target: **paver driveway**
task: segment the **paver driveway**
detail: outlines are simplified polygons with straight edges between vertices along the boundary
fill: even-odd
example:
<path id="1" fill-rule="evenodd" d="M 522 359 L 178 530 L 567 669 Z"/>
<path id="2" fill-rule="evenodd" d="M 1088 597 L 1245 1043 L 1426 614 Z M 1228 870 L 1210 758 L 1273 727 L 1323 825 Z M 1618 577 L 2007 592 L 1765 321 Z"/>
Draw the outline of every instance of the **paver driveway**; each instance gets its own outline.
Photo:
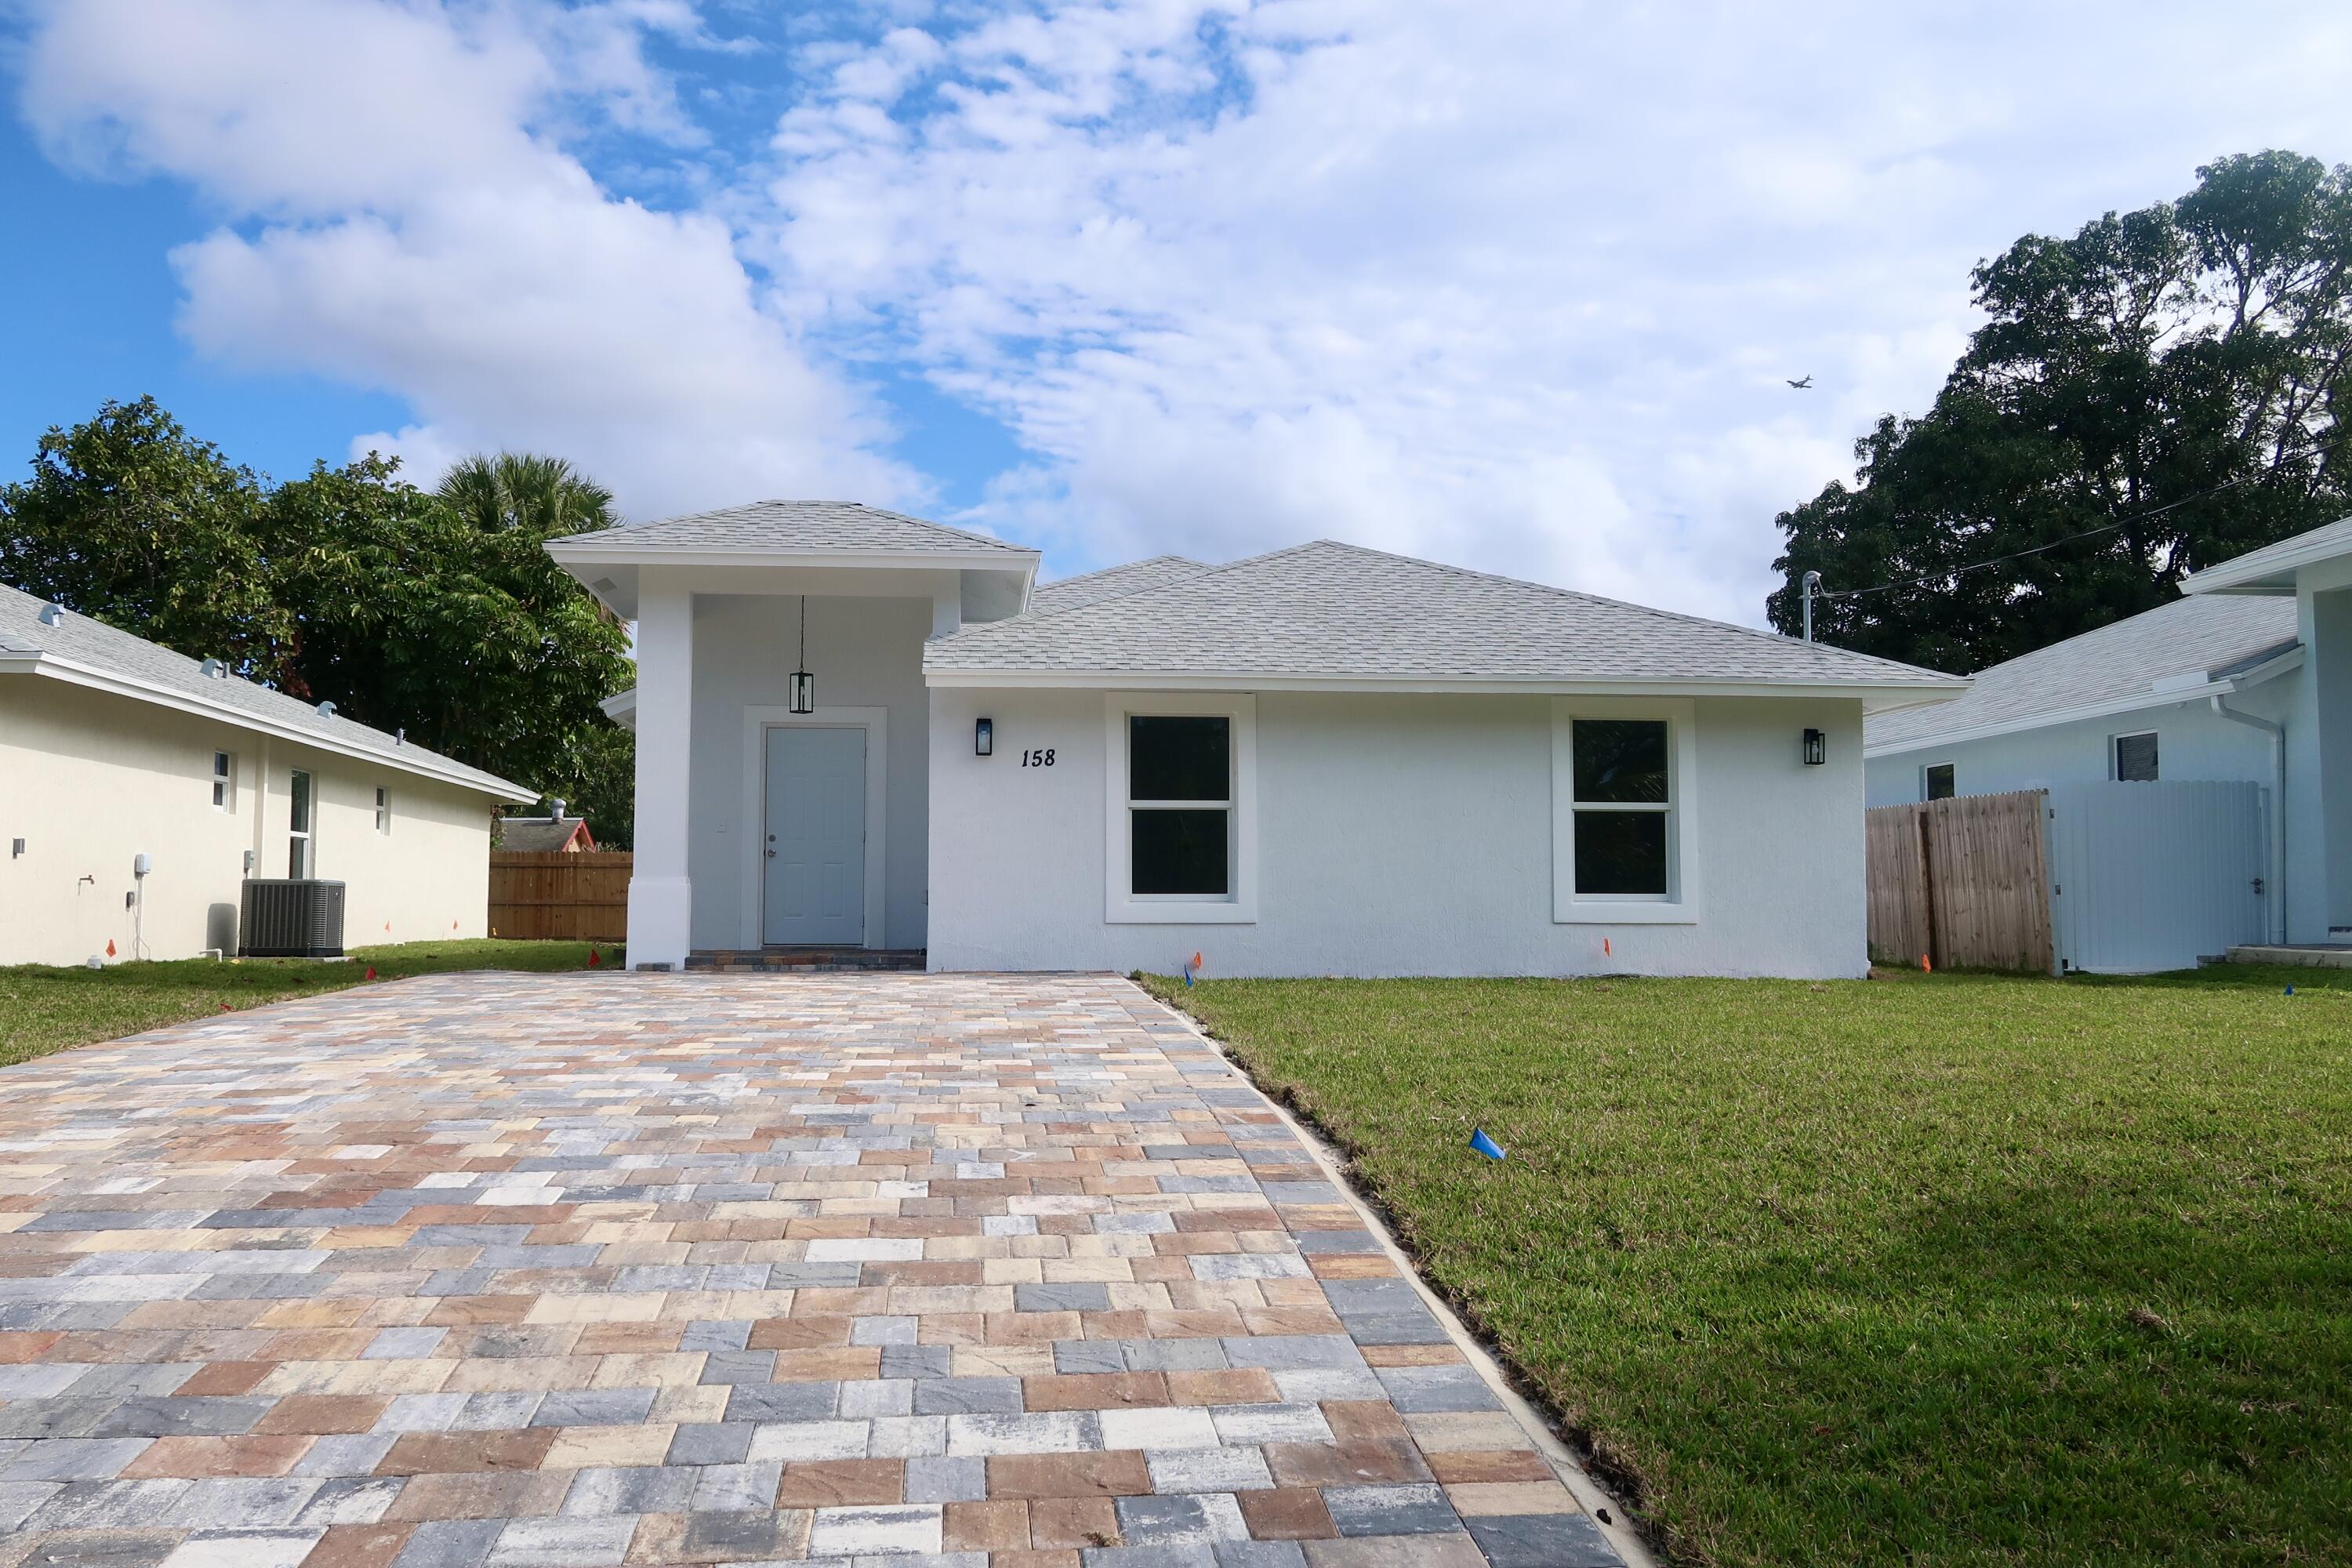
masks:
<path id="1" fill-rule="evenodd" d="M 250 1565 L 671 1563 L 817 1559 L 982 1568 L 1344 1568 L 1615 1563 L 1606 1543 L 1280 1118 L 1178 1017 L 1114 977 L 452 975 L 360 989 L 52 1057 L 0 1076 L 0 1562 Z"/>

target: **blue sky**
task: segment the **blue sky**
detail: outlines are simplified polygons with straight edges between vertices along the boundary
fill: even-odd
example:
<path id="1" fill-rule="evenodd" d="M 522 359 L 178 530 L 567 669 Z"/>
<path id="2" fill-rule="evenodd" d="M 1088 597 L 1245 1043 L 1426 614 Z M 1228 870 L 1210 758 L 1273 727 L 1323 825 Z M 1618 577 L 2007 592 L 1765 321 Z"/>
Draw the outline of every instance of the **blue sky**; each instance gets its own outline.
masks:
<path id="1" fill-rule="evenodd" d="M 458 454 L 502 446 L 559 451 L 612 485 L 633 517 L 784 494 L 861 498 L 1038 543 L 1059 573 L 1170 549 L 1221 560 L 1323 534 L 1747 622 L 1759 622 L 1780 510 L 1851 468 L 1851 443 L 1880 412 L 1923 407 L 1970 328 L 1966 269 L 2016 237 L 2183 192 L 2203 159 L 2271 145 L 2352 159 L 2352 30 L 2338 5 L 2256 0 L 2232 24 L 2261 48 L 2215 49 L 2210 7 L 2185 4 L 1752 6 L 1700 0 L 1672 11 L 1518 0 L 1444 8 L 1396 0 L 916 0 L 840 7 L 698 0 L 15 0 L 1 57 L 14 110 L 0 132 L 0 191 L 17 242 L 0 248 L 11 374 L 0 377 L 0 462 L 14 468 L 47 426 L 147 391 L 236 458 L 280 476 L 378 446 L 425 480 Z"/>

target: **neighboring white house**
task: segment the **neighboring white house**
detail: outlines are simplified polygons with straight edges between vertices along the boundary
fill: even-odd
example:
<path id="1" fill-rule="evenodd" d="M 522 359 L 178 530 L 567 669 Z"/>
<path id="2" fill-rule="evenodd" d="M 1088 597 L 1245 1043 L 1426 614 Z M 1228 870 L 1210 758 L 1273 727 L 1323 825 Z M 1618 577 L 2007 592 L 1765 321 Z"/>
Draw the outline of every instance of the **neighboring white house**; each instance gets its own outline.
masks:
<path id="1" fill-rule="evenodd" d="M 2352 931 L 2352 519 L 2264 548 L 2189 576 L 2184 599 L 1979 672 L 1967 696 L 1934 709 L 1877 715 L 1866 723 L 1867 789 L 1870 805 L 2035 788 L 2127 807 L 2133 794 L 2080 794 L 2104 783 L 2239 784 L 2259 819 L 2261 903 L 2246 941 L 2330 942 Z M 2142 843 L 2147 861 L 2177 858 L 2185 847 L 2179 840 Z"/>
<path id="2" fill-rule="evenodd" d="M 1856 975 L 1865 970 L 1862 743 L 1864 713 L 1957 696 L 1965 681 L 1818 645 L 1328 542 L 1212 567 L 1170 556 L 1036 587 L 1037 555 L 1003 542 L 850 503 L 771 502 L 553 541 L 549 552 L 637 630 L 639 688 L 609 706 L 638 731 L 635 854 L 629 912 L 631 963 L 676 966 L 696 952 L 783 946 L 920 950 L 931 969 L 1173 969 L 1199 952 L 1212 974 L 1671 973 Z"/>
<path id="3" fill-rule="evenodd" d="M 16 590 L 0 586 L 0 963 L 73 963 L 93 956 L 181 958 L 235 943 L 242 880 L 304 875 L 346 883 L 346 939 L 351 944 L 486 935 L 490 820 L 499 802 L 532 800 L 534 793 Z"/>

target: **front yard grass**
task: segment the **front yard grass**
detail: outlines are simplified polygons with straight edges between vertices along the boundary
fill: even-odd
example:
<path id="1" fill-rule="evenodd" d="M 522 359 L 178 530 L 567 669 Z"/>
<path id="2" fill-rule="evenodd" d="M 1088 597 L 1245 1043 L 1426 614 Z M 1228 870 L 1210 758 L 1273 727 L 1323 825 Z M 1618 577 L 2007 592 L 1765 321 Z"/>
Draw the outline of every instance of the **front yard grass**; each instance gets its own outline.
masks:
<path id="1" fill-rule="evenodd" d="M 2135 981 L 1937 974 L 1835 984 L 1711 981 L 1151 982 L 1338 1142 L 1429 1274 L 1597 1450 L 1603 1469 L 1628 1478 L 1675 1559 L 1721 1563 L 2241 1564 L 2352 1561 L 2352 973 L 2230 969 Z M 1496 1164 L 1465 1147 L 1480 1126 L 1508 1150 Z"/>
<path id="2" fill-rule="evenodd" d="M 72 1047 L 112 1039 L 151 1028 L 285 998 L 363 984 L 372 966 L 380 980 L 432 973 L 467 970 L 557 971 L 585 968 L 593 947 L 604 966 L 620 967 L 624 954 L 619 945 L 553 941 L 451 940 L 353 949 L 345 962 L 270 959 L 217 962 L 209 959 L 114 964 L 104 969 L 33 965 L 0 967 L 0 1067 Z"/>

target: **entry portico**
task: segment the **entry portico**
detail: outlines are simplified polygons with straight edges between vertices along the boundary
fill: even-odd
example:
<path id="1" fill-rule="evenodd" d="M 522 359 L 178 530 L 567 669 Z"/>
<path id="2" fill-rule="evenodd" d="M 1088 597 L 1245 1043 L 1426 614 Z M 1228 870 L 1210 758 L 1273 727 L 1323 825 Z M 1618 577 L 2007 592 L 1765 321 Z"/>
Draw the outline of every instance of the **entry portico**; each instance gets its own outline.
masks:
<path id="1" fill-rule="evenodd" d="M 637 689 L 628 699 L 637 736 L 635 862 L 628 909 L 631 963 L 682 966 L 691 949 L 803 945 L 919 950 L 927 942 L 928 711 L 921 658 L 926 640 L 1020 611 L 1037 571 L 1038 553 L 1003 542 L 856 503 L 775 501 L 556 540 L 549 552 L 618 615 L 636 622 Z M 794 711 L 793 672 L 812 676 L 809 711 Z"/>

